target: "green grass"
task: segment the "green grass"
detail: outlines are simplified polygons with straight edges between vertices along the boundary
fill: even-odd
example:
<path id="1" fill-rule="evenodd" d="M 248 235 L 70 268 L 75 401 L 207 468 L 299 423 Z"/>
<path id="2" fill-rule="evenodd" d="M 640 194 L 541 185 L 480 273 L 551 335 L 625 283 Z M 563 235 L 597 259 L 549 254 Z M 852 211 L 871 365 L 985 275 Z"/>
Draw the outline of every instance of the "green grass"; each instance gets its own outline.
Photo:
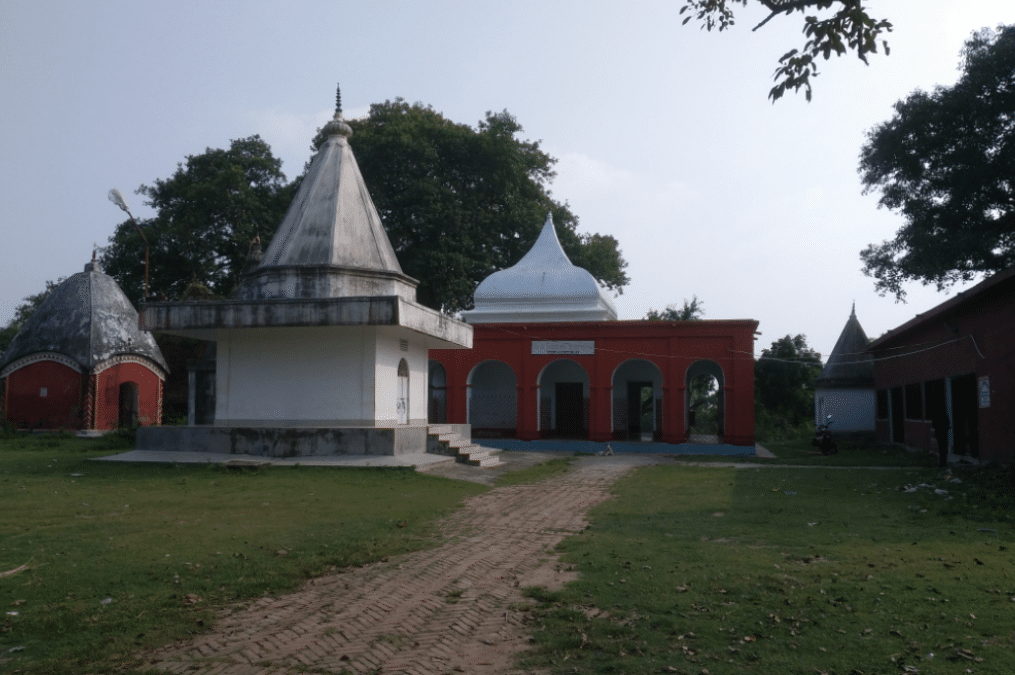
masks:
<path id="1" fill-rule="evenodd" d="M 617 497 L 593 509 L 590 529 L 561 543 L 565 562 L 576 565 L 582 576 L 559 593 L 529 593 L 543 602 L 534 613 L 535 649 L 522 661 L 525 668 L 545 668 L 554 673 L 814 674 L 931 673 L 969 673 L 1007 675 L 1015 671 L 1015 547 L 1011 515 L 1015 504 L 1010 481 L 986 479 L 990 471 L 961 472 L 962 483 L 947 482 L 947 474 L 917 467 L 894 470 L 732 469 L 670 465 L 641 469 L 616 484 Z M 907 494 L 900 486 L 930 484 Z M 996 485 L 1007 486 L 1007 497 L 995 493 Z"/>
<path id="2" fill-rule="evenodd" d="M 497 477 L 495 483 L 496 487 L 536 482 L 565 474 L 570 470 L 570 466 L 576 458 L 571 456 L 552 459 L 520 470 L 505 473 Z"/>
<path id="3" fill-rule="evenodd" d="M 436 544 L 430 524 L 466 497 L 489 489 L 476 484 L 443 479 L 400 469 L 285 467 L 233 470 L 219 466 L 109 463 L 89 460 L 123 447 L 122 439 L 87 440 L 56 436 L 14 436 L 0 440 L 0 573 L 26 565 L 29 569 L 0 579 L 0 673 L 20 669 L 34 673 L 106 672 L 131 665 L 129 654 L 208 629 L 215 609 L 231 602 L 292 590 L 306 579 L 342 567 L 361 564 Z"/>
<path id="4" fill-rule="evenodd" d="M 775 459 L 750 456 L 686 455 L 678 457 L 679 461 L 699 463 L 750 463 L 807 466 L 844 466 L 849 467 L 872 466 L 900 466 L 923 467 L 936 466 L 937 457 L 924 452 L 909 452 L 897 446 L 872 443 L 868 444 L 845 441 L 839 443 L 839 450 L 836 454 L 824 456 L 810 444 L 811 437 L 779 441 L 759 442 L 775 455 Z"/>

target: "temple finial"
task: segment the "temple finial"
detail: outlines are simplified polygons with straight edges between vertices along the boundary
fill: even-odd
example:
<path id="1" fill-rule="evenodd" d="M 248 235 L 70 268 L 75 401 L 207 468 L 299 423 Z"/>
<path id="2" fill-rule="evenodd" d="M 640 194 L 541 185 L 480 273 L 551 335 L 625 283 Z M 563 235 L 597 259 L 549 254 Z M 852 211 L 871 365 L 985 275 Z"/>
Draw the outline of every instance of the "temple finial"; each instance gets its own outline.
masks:
<path id="1" fill-rule="evenodd" d="M 336 109 L 333 119 L 324 126 L 322 130 L 325 136 L 342 136 L 347 138 L 352 135 L 352 128 L 345 122 L 342 113 L 340 86 L 336 86 Z"/>

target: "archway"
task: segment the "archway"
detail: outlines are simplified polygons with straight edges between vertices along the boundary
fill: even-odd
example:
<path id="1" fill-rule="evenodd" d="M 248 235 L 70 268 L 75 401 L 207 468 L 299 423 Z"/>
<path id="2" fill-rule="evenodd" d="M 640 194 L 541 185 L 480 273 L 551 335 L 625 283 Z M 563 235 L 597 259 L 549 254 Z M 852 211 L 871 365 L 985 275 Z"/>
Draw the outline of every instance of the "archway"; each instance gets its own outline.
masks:
<path id="1" fill-rule="evenodd" d="M 589 402 L 589 378 L 584 368 L 575 361 L 568 359 L 561 359 L 552 362 L 544 367 L 538 379 L 539 391 L 539 428 L 541 435 L 565 438 L 588 438 Z"/>
<path id="2" fill-rule="evenodd" d="M 430 359 L 428 371 L 428 424 L 443 424 L 447 422 L 447 379 L 446 370 L 440 362 Z"/>
<path id="3" fill-rule="evenodd" d="M 687 441 L 692 443 L 711 444 L 722 443 L 725 432 L 725 414 L 724 375 L 721 367 L 713 361 L 707 360 L 695 361 L 688 369 L 685 382 L 685 402 Z"/>
<path id="4" fill-rule="evenodd" d="M 398 380 L 397 398 L 396 402 L 397 416 L 397 424 L 408 424 L 409 398 L 409 369 L 406 361 L 403 357 L 399 363 L 397 372 Z"/>
<path id="5" fill-rule="evenodd" d="M 613 397 L 612 404 L 613 435 L 615 439 L 624 439 L 644 441 L 661 439 L 662 430 L 662 394 L 663 378 L 660 369 L 650 361 L 642 359 L 632 359 L 620 364 L 614 372 L 612 380 Z"/>
<path id="6" fill-rule="evenodd" d="M 475 365 L 468 378 L 469 389 L 467 418 L 472 427 L 472 437 L 512 437 L 516 435 L 517 427 L 517 378 L 511 367 L 504 362 L 491 360 Z"/>
<path id="7" fill-rule="evenodd" d="M 134 382 L 124 382 L 119 386 L 118 399 L 118 427 L 132 427 L 137 426 L 139 414 L 139 391 L 138 384 Z"/>

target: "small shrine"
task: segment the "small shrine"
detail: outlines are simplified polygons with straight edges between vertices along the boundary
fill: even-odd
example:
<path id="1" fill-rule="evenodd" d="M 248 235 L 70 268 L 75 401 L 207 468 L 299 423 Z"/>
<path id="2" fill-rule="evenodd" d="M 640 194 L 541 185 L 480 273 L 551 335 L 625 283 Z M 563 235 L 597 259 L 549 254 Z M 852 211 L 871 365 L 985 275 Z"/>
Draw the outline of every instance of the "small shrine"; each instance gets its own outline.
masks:
<path id="1" fill-rule="evenodd" d="M 470 326 L 415 302 L 416 281 L 403 273 L 348 143 L 352 130 L 342 117 L 340 101 L 333 120 L 324 127 L 325 138 L 259 265 L 245 275 L 233 300 L 213 302 L 150 303 L 141 308 L 142 329 L 216 342 L 214 423 L 207 425 L 155 430 L 138 438 L 138 449 L 182 447 L 193 450 L 279 456 L 339 454 L 405 454 L 425 451 L 427 440 L 427 371 L 429 349 L 469 349 L 473 343 Z"/>
<path id="2" fill-rule="evenodd" d="M 57 286 L 28 319 L 0 358 L 0 377 L 4 418 L 21 429 L 111 430 L 119 427 L 161 425 L 163 387 L 169 369 L 152 335 L 138 329 L 138 314 L 114 279 L 103 272 L 95 260 L 84 265 L 84 271 L 73 275 Z"/>
<path id="3" fill-rule="evenodd" d="M 848 433 L 873 436 L 875 429 L 876 396 L 874 386 L 874 368 L 872 356 L 866 351 L 870 342 L 857 318 L 854 304 L 850 315 L 825 364 L 815 383 L 815 414 L 816 424 L 824 423 L 828 415 L 832 415 L 831 431 L 836 434 Z"/>

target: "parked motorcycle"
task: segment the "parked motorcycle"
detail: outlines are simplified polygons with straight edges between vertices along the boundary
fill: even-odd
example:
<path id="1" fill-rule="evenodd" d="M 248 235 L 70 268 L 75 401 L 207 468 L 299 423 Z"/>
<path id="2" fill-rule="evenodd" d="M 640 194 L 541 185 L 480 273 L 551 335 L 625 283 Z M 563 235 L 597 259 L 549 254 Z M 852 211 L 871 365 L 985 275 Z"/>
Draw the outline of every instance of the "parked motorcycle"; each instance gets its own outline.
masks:
<path id="1" fill-rule="evenodd" d="M 819 448 L 822 455 L 837 454 L 837 445 L 832 438 L 830 427 L 832 423 L 832 415 L 828 415 L 824 424 L 817 425 L 814 437 L 811 442 L 812 446 Z"/>

